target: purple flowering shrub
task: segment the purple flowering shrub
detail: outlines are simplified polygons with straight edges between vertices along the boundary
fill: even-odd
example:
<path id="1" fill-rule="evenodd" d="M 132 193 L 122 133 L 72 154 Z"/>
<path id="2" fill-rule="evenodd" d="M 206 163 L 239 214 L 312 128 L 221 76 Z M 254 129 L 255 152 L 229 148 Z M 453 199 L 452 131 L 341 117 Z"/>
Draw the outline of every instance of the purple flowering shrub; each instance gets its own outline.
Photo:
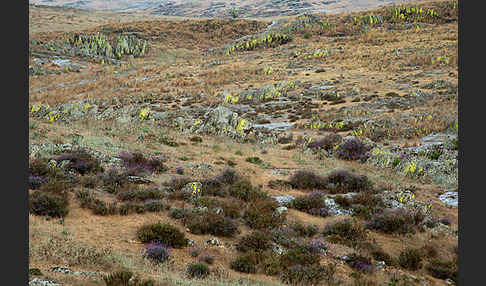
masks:
<path id="1" fill-rule="evenodd" d="M 356 160 L 365 161 L 369 158 L 370 154 L 369 153 L 369 148 L 357 138 L 354 138 L 346 141 L 337 148 L 334 154 L 337 158 L 345 160 L 349 160 L 356 161 Z"/>
<path id="2" fill-rule="evenodd" d="M 421 211 L 413 211 L 400 208 L 394 209 L 386 209 L 371 216 L 370 220 L 366 224 L 366 228 L 380 231 L 391 234 L 392 233 L 406 234 L 407 233 L 415 233 L 415 228 L 421 223 L 422 223 L 425 217 Z"/>
<path id="3" fill-rule="evenodd" d="M 78 173 L 82 175 L 89 173 L 95 173 L 104 171 L 103 166 L 102 168 L 98 159 L 86 152 L 81 150 L 74 151 L 65 153 L 53 158 L 52 159 L 59 163 L 66 160 L 69 161 L 67 168 L 73 170 Z"/>
<path id="4" fill-rule="evenodd" d="M 164 164 L 167 158 L 154 156 L 146 158 L 142 153 L 138 152 L 119 152 L 119 158 L 123 160 L 123 165 L 126 169 L 128 174 L 136 176 L 143 175 L 147 173 L 151 174 L 155 172 L 156 173 L 167 171 L 168 169 Z"/>
<path id="5" fill-rule="evenodd" d="M 170 258 L 171 248 L 168 246 L 162 243 L 153 242 L 145 247 L 143 250 L 143 256 L 153 261 L 161 263 L 166 261 Z"/>
<path id="6" fill-rule="evenodd" d="M 28 183 L 29 189 L 35 190 L 40 188 L 42 184 L 46 183 L 48 180 L 48 178 L 41 176 L 30 175 L 28 179 Z"/>
<path id="7" fill-rule="evenodd" d="M 346 256 L 345 262 L 352 268 L 358 271 L 363 272 L 372 272 L 374 269 L 371 259 L 367 257 L 354 253 L 351 254 Z"/>

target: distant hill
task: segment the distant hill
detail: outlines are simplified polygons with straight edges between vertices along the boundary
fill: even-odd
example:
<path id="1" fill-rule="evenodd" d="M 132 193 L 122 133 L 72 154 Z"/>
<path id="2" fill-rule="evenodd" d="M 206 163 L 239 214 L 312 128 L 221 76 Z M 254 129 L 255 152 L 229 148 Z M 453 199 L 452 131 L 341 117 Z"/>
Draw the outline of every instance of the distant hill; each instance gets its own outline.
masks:
<path id="1" fill-rule="evenodd" d="M 219 0 L 215 1 L 201 0 L 195 0 L 191 1 L 183 0 L 84 0 L 77 1 L 67 0 L 29 0 L 30 4 L 40 5 L 70 7 L 84 9 L 107 10 L 129 12 L 147 12 L 162 15 L 193 17 L 215 17 L 219 18 L 236 17 L 272 17 L 298 15 L 307 12 L 321 12 L 332 14 L 351 12 L 377 8 L 385 5 L 415 2 L 419 1 L 401 0 L 328 0 L 324 1 L 312 0 Z"/>

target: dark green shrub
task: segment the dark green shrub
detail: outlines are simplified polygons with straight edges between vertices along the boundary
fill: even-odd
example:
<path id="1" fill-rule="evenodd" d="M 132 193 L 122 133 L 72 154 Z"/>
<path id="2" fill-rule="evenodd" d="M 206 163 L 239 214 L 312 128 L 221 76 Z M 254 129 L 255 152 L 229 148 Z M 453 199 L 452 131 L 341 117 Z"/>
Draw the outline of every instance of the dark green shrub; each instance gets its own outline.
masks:
<path id="1" fill-rule="evenodd" d="M 391 266 L 395 266 L 397 263 L 396 258 L 395 260 L 392 256 L 380 249 L 376 249 L 370 252 L 371 256 L 377 261 L 384 261 L 386 265 Z"/>
<path id="2" fill-rule="evenodd" d="M 234 235 L 238 231 L 237 226 L 231 219 L 219 214 L 213 213 L 208 211 L 201 213 L 192 213 L 188 214 L 184 217 L 183 221 L 187 228 L 189 228 L 190 232 L 194 234 L 212 234 L 217 236 L 230 237 Z"/>
<path id="3" fill-rule="evenodd" d="M 29 275 L 33 275 L 38 276 L 42 275 L 42 273 L 40 269 L 36 268 L 30 268 L 29 271 Z"/>
<path id="4" fill-rule="evenodd" d="M 180 248 L 185 247 L 188 243 L 188 239 L 185 238 L 185 234 L 175 227 L 169 224 L 163 224 L 159 222 L 154 224 L 148 224 L 143 226 L 138 229 L 137 234 L 138 239 L 143 242 L 159 242 L 172 247 L 176 248 Z"/>
<path id="5" fill-rule="evenodd" d="M 296 265 L 307 265 L 318 264 L 320 260 L 319 254 L 310 252 L 303 247 L 295 247 L 297 248 L 290 249 L 284 254 L 280 255 L 280 263 L 282 267 L 287 268 Z"/>
<path id="6" fill-rule="evenodd" d="M 339 195 L 338 195 L 334 197 L 334 201 L 341 206 L 341 207 L 346 209 L 350 207 L 351 205 L 351 199 L 350 199 L 347 197 Z"/>
<path id="7" fill-rule="evenodd" d="M 263 164 L 263 160 L 258 157 L 247 157 L 245 161 L 248 162 L 259 165 Z"/>
<path id="8" fill-rule="evenodd" d="M 400 266 L 406 269 L 414 271 L 418 270 L 422 268 L 422 262 L 423 256 L 422 258 L 423 252 L 418 249 L 407 248 L 401 252 L 398 258 L 398 262 Z"/>
<path id="9" fill-rule="evenodd" d="M 169 215 L 171 218 L 178 219 L 184 218 L 187 213 L 187 211 L 183 209 L 173 208 L 172 207 L 169 211 Z"/>
<path id="10" fill-rule="evenodd" d="M 221 202 L 221 207 L 225 216 L 234 219 L 241 217 L 241 212 L 242 206 L 240 201 L 233 199 L 234 200 L 229 200 Z"/>
<path id="11" fill-rule="evenodd" d="M 325 201 L 325 193 L 318 191 L 313 191 L 311 194 L 297 197 L 291 202 L 290 206 L 296 209 L 310 214 L 320 216 L 324 216 L 322 217 L 328 216 L 328 207 Z"/>
<path id="12" fill-rule="evenodd" d="M 212 264 L 214 263 L 214 257 L 206 253 L 201 256 L 199 260 L 206 263 L 211 265 Z"/>
<path id="13" fill-rule="evenodd" d="M 266 260 L 261 263 L 263 272 L 267 275 L 273 276 L 278 274 L 282 272 L 283 269 L 281 264 L 280 263 L 280 258 L 276 256 L 272 256 Z"/>
<path id="14" fill-rule="evenodd" d="M 323 236 L 328 236 L 328 240 L 332 242 L 343 244 L 351 247 L 355 247 L 362 241 L 367 240 L 367 233 L 365 228 L 360 224 L 356 221 L 353 221 L 349 219 L 345 219 L 340 221 L 339 221 L 326 225 L 322 233 Z"/>
<path id="15" fill-rule="evenodd" d="M 264 251 L 269 249 L 272 247 L 271 238 L 271 237 L 261 231 L 254 231 L 249 234 L 241 238 L 239 242 L 237 243 L 236 248 L 239 251 L 243 252 L 247 252 L 251 250 L 258 251 Z"/>
<path id="16" fill-rule="evenodd" d="M 94 214 L 99 215 L 112 215 L 116 213 L 118 208 L 117 207 L 117 202 L 115 202 L 108 204 L 105 201 L 97 199 L 94 199 L 89 206 L 89 207 L 93 212 Z"/>
<path id="17" fill-rule="evenodd" d="M 204 264 L 198 263 L 191 263 L 189 264 L 188 264 L 186 272 L 189 277 L 192 278 L 206 278 L 210 273 L 209 267 Z"/>
<path id="18" fill-rule="evenodd" d="M 69 202 L 67 196 L 53 193 L 46 193 L 39 191 L 29 194 L 29 212 L 38 215 L 54 217 L 65 217 L 69 212 L 68 208 Z"/>
<path id="19" fill-rule="evenodd" d="M 122 201 L 143 201 L 153 199 L 151 200 L 161 199 L 164 197 L 164 193 L 156 187 L 148 188 L 142 188 L 137 185 L 130 185 L 132 184 L 124 186 L 122 189 L 120 189 L 117 195 L 118 199 Z"/>
<path id="20" fill-rule="evenodd" d="M 337 149 L 334 153 L 337 158 L 344 160 L 359 160 L 366 161 L 369 156 L 369 147 L 368 147 L 358 139 L 354 138 L 354 139 L 347 140 L 343 143 Z"/>

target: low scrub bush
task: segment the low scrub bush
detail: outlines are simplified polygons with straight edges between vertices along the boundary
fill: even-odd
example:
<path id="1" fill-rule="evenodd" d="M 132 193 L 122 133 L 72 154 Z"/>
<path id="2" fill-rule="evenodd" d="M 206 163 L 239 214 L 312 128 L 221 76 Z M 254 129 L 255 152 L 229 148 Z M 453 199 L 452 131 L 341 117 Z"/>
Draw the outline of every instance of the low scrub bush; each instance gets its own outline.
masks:
<path id="1" fill-rule="evenodd" d="M 265 229 L 272 228 L 276 227 L 280 225 L 284 222 L 286 218 L 286 213 L 279 214 L 275 211 L 278 207 L 278 203 L 272 199 L 266 199 L 257 201 L 248 205 L 245 210 L 243 215 L 243 219 L 248 226 L 253 229 Z"/>
<path id="2" fill-rule="evenodd" d="M 38 215 L 54 217 L 65 217 L 69 212 L 68 208 L 69 202 L 67 196 L 53 193 L 47 193 L 39 191 L 35 191 L 35 192 L 29 195 L 29 212 Z"/>
<path id="3" fill-rule="evenodd" d="M 304 247 L 295 247 L 297 248 L 290 249 L 284 254 L 280 255 L 280 262 L 282 266 L 286 269 L 292 266 L 299 265 L 307 265 L 318 264 L 320 259 L 320 255 L 316 253 L 310 252 Z"/>
<path id="4" fill-rule="evenodd" d="M 345 262 L 352 268 L 358 271 L 363 272 L 372 272 L 374 269 L 371 259 L 368 257 L 363 256 L 359 254 L 353 253 L 351 254 L 346 256 Z"/>
<path id="5" fill-rule="evenodd" d="M 105 172 L 105 173 L 97 175 L 97 176 L 102 183 L 104 190 L 110 193 L 117 193 L 119 189 L 123 186 L 128 183 L 128 175 L 115 169 L 110 169 Z"/>
<path id="6" fill-rule="evenodd" d="M 357 161 L 355 160 L 366 161 L 369 157 L 369 148 L 357 138 L 347 140 L 343 143 L 335 150 L 335 156 L 340 159 L 345 160 L 350 160 Z"/>
<path id="7" fill-rule="evenodd" d="M 184 218 L 187 213 L 188 212 L 184 209 L 175 208 L 171 208 L 169 211 L 169 216 L 172 218 L 176 219 L 180 219 Z"/>
<path id="8" fill-rule="evenodd" d="M 398 258 L 398 264 L 405 269 L 411 270 L 414 271 L 418 270 L 422 268 L 423 252 L 419 249 L 407 248 L 401 252 Z"/>
<path id="9" fill-rule="evenodd" d="M 204 262 L 210 265 L 212 265 L 214 262 L 214 256 L 209 255 L 209 254 L 206 253 L 202 255 L 199 260 L 202 262 Z"/>
<path id="10" fill-rule="evenodd" d="M 322 189 L 326 188 L 327 182 L 326 177 L 315 174 L 314 171 L 308 170 L 299 170 L 292 176 L 290 178 L 289 182 L 292 187 L 298 189 L 312 190 L 313 189 Z"/>
<path id="11" fill-rule="evenodd" d="M 402 234 L 411 233 L 415 233 L 415 228 L 422 222 L 424 218 L 423 214 L 419 211 L 411 211 L 400 208 L 395 209 L 386 209 L 381 212 L 374 214 L 371 218 L 366 224 L 367 228 L 381 231 L 385 233 L 397 233 Z"/>
<path id="12" fill-rule="evenodd" d="M 331 266 L 325 266 L 317 264 L 310 265 L 296 265 L 288 267 L 282 274 L 280 278 L 283 283 L 293 285 L 319 285 L 323 281 L 331 281 L 335 271 Z"/>
<path id="13" fill-rule="evenodd" d="M 295 232 L 296 230 L 297 235 L 301 237 L 311 237 L 318 233 L 319 231 L 317 226 L 315 225 L 310 225 L 312 224 L 304 225 L 303 223 L 296 221 L 294 221 L 288 224 Z"/>
<path id="14" fill-rule="evenodd" d="M 194 234 L 211 234 L 217 236 L 230 237 L 234 235 L 238 230 L 237 225 L 229 218 L 222 215 L 207 211 L 200 213 L 192 213 L 188 214 L 184 217 L 183 221 L 187 228 L 189 228 L 190 232 Z"/>
<path id="15" fill-rule="evenodd" d="M 365 228 L 356 221 L 348 219 L 343 220 L 339 221 L 326 225 L 322 233 L 323 236 L 328 237 L 328 240 L 333 242 L 338 243 L 352 247 L 356 247 L 360 242 L 366 240 L 368 236 Z"/>
<path id="16" fill-rule="evenodd" d="M 296 209 L 310 214 L 324 217 L 328 216 L 328 207 L 325 201 L 325 193 L 318 191 L 313 191 L 311 194 L 297 197 L 291 202 L 290 206 Z"/>
<path id="17" fill-rule="evenodd" d="M 252 202 L 254 201 L 263 199 L 267 197 L 266 193 L 260 191 L 259 188 L 253 186 L 250 181 L 244 180 L 240 180 L 232 185 L 229 189 L 229 194 L 233 197 L 237 198 L 246 202 Z"/>
<path id="18" fill-rule="evenodd" d="M 117 195 L 117 198 L 122 201 L 143 201 L 151 199 L 153 200 L 160 199 L 164 198 L 164 193 L 156 187 L 143 188 L 138 185 L 130 184 L 120 189 Z"/>
<path id="19" fill-rule="evenodd" d="M 210 275 L 210 271 L 207 265 L 200 263 L 191 263 L 187 265 L 187 269 L 186 271 L 187 275 L 191 278 L 205 278 Z"/>
<path id="20" fill-rule="evenodd" d="M 270 236 L 261 231 L 254 231 L 249 234 L 245 236 L 242 237 L 237 244 L 236 247 L 237 250 L 243 252 L 247 252 L 251 250 L 258 251 L 264 251 L 269 249 L 272 247 L 271 238 Z"/>
<path id="21" fill-rule="evenodd" d="M 434 259 L 430 261 L 430 263 L 425 266 L 425 268 L 430 275 L 436 278 L 441 279 L 450 279 L 457 283 L 458 273 L 458 266 L 456 262 L 452 261 L 443 261 L 439 259 Z"/>
<path id="22" fill-rule="evenodd" d="M 151 279 L 143 280 L 142 280 L 137 277 L 132 277 L 133 275 L 134 274 L 130 271 L 126 271 L 122 270 L 122 271 L 113 272 L 113 273 L 103 276 L 103 281 L 105 282 L 106 286 L 155 286 L 155 281 Z"/>
<path id="23" fill-rule="evenodd" d="M 66 168 L 74 171 L 82 175 L 89 173 L 93 173 L 95 174 L 99 172 L 103 172 L 105 170 L 101 166 L 99 160 L 88 153 L 84 151 L 74 151 L 72 152 L 64 153 L 56 157 L 52 158 L 54 160 L 59 163 L 66 160 L 69 161 Z"/>
<path id="24" fill-rule="evenodd" d="M 257 266 L 261 260 L 260 255 L 252 251 L 249 252 L 239 256 L 234 260 L 230 263 L 230 268 L 236 271 L 246 273 L 256 273 L 257 269 Z"/>
<path id="25" fill-rule="evenodd" d="M 144 257 L 156 262 L 161 263 L 165 262 L 165 261 L 169 260 L 170 256 L 171 248 L 162 243 L 152 243 L 146 247 L 145 246 L 143 255 Z"/>
<path id="26" fill-rule="evenodd" d="M 188 242 L 188 238 L 185 238 L 185 234 L 175 227 L 169 224 L 163 224 L 159 222 L 154 224 L 148 224 L 143 226 L 138 229 L 137 234 L 138 239 L 143 242 L 158 242 L 176 248 L 181 248 L 187 246 Z"/>
<path id="27" fill-rule="evenodd" d="M 123 164 L 126 169 L 135 173 L 132 175 L 139 175 L 139 172 L 145 171 L 151 174 L 154 172 L 158 173 L 163 172 L 169 169 L 163 164 L 165 159 L 161 157 L 145 157 L 142 153 L 138 152 L 121 152 L 118 157 L 123 160 Z"/>
<path id="28" fill-rule="evenodd" d="M 367 176 L 363 175 L 358 175 L 350 172 L 346 170 L 335 170 L 328 174 L 327 179 L 328 184 L 327 187 L 330 193 L 337 193 L 358 192 L 370 190 L 372 189 L 372 183 Z"/>

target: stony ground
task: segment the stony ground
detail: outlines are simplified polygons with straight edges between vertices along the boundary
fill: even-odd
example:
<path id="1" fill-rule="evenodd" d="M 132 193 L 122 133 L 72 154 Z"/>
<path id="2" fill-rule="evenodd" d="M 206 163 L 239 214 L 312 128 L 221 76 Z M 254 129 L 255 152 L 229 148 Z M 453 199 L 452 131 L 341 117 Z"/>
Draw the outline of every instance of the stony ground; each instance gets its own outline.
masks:
<path id="1" fill-rule="evenodd" d="M 193 233 L 188 224 L 169 215 L 174 209 L 213 212 L 212 205 L 197 203 L 184 195 L 190 184 L 175 190 L 169 186 L 174 178 L 187 178 L 186 183 L 193 182 L 206 198 L 227 201 L 211 193 L 205 182 L 230 167 L 277 203 L 275 213 L 284 218 L 280 228 L 296 222 L 315 225 L 321 231 L 331 223 L 351 218 L 364 225 L 381 212 L 375 210 L 371 217 L 361 217 L 355 208 L 345 204 L 343 196 L 351 200 L 362 190 L 341 190 L 330 182 L 308 189 L 292 182 L 292 176 L 305 169 L 329 179 L 333 171 L 342 170 L 367 177 L 373 184 L 371 196 L 380 198 L 384 208 L 426 212 L 418 231 L 406 234 L 389 233 L 367 228 L 367 237 L 357 245 L 347 245 L 318 234 L 310 238 L 323 240 L 327 245 L 319 263 L 326 266 L 336 263 L 336 273 L 322 284 L 333 285 L 442 285 L 454 283 L 450 278 L 433 275 L 427 266 L 435 259 L 452 262 L 457 244 L 458 149 L 457 130 L 457 11 L 455 2 L 439 1 L 403 6 L 397 15 L 393 6 L 359 12 L 326 16 L 313 14 L 270 21 L 237 19 L 168 19 L 132 14 L 118 17 L 91 17 L 89 21 L 64 23 L 65 17 L 49 18 L 49 26 L 40 26 L 36 17 L 51 13 L 64 14 L 59 8 L 31 7 L 29 59 L 29 143 L 31 164 L 44 159 L 49 168 L 69 176 L 75 183 L 68 193 L 69 213 L 61 219 L 30 214 L 29 268 L 39 268 L 43 274 L 30 276 L 31 285 L 100 285 L 103 275 L 121 269 L 128 269 L 141 277 L 153 279 L 161 285 L 278 285 L 285 282 L 280 273 L 271 275 L 260 269 L 255 273 L 247 274 L 231 269 L 230 264 L 240 254 L 234 245 L 245 235 L 255 230 L 241 217 L 233 218 L 239 233 L 231 237 Z M 108 191 L 103 181 L 112 169 L 124 172 L 126 152 L 139 152 L 147 157 L 160 159 L 166 167 L 156 171 L 136 172 L 125 178 L 130 186 L 155 189 L 163 195 L 160 202 L 165 208 L 126 215 L 115 214 L 101 215 L 81 204 L 79 191 L 86 190 L 105 203 L 121 202 L 119 193 Z M 193 246 L 173 250 L 169 262 L 156 266 L 139 254 L 145 245 L 136 239 L 139 226 L 158 221 L 167 222 L 183 231 Z M 347 262 L 351 253 L 372 255 L 365 242 L 376 246 L 397 259 L 405 248 L 435 248 L 435 255 L 424 255 L 422 266 L 417 271 L 398 265 L 384 265 L 381 259 L 372 257 L 373 273 L 358 271 Z M 187 264 L 197 260 L 188 253 L 195 246 L 215 257 L 207 279 L 190 280 L 184 275 Z M 97 160 L 104 171 L 90 175 L 73 171 L 82 167 L 58 156 L 81 149 Z M 327 216 L 300 210 L 292 201 L 310 194 L 314 188 L 322 191 Z M 30 181 L 30 194 L 45 191 L 43 178 Z M 251 209 L 253 203 L 236 199 L 244 210 Z M 288 250 L 277 240 L 273 240 L 279 249 Z"/>

